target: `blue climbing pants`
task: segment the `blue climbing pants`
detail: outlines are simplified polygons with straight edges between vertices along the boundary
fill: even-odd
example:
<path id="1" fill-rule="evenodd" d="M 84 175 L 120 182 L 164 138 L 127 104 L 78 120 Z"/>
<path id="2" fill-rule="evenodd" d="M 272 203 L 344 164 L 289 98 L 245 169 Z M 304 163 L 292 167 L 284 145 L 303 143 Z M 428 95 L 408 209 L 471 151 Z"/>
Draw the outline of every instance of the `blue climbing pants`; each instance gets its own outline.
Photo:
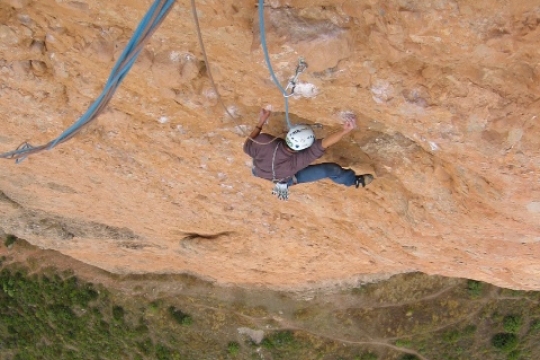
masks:
<path id="1" fill-rule="evenodd" d="M 328 178 L 335 183 L 347 186 L 355 185 L 356 175 L 354 171 L 350 169 L 345 169 L 335 163 L 320 163 L 322 164 L 311 165 L 301 170 L 295 174 L 296 179 L 298 184 L 303 183 L 312 182 Z"/>

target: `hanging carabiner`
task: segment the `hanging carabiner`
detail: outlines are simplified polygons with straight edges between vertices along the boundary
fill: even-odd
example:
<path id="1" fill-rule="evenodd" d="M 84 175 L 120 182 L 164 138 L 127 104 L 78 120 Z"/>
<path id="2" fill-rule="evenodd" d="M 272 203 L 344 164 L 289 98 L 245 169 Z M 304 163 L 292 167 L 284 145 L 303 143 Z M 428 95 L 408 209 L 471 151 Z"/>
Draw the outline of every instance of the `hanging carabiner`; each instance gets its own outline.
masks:
<path id="1" fill-rule="evenodd" d="M 291 89 L 291 92 L 285 97 L 289 97 L 293 95 L 294 95 L 294 91 L 296 86 L 299 75 L 307 69 L 308 65 L 305 61 L 303 57 L 299 57 L 298 64 L 296 68 L 295 75 L 293 78 L 289 80 L 288 84 L 285 90 Z"/>

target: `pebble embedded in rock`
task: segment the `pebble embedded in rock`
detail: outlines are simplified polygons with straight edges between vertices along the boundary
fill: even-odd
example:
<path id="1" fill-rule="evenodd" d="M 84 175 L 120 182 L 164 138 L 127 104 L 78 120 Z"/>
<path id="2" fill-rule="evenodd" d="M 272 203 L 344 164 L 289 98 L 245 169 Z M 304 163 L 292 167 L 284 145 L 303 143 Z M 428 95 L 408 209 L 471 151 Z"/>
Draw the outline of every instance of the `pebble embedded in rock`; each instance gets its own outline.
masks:
<path id="1" fill-rule="evenodd" d="M 6 45 L 11 45 L 16 44 L 20 41 L 15 31 L 13 30 L 8 26 L 4 25 L 0 25 L 0 43 L 2 43 Z"/>

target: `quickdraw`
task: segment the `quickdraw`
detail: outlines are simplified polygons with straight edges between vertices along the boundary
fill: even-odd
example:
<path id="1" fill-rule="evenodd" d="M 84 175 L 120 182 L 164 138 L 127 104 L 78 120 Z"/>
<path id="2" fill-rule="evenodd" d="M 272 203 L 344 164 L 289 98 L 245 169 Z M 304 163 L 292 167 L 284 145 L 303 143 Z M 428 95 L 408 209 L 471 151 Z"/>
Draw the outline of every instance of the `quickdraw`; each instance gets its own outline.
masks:
<path id="1" fill-rule="evenodd" d="M 305 61 L 304 58 L 300 57 L 298 61 L 298 64 L 296 68 L 295 76 L 289 80 L 288 84 L 285 90 L 291 89 L 290 93 L 288 95 L 284 95 L 285 97 L 289 97 L 294 95 L 294 91 L 296 87 L 298 78 L 300 74 L 304 72 L 308 67 L 308 65 Z"/>

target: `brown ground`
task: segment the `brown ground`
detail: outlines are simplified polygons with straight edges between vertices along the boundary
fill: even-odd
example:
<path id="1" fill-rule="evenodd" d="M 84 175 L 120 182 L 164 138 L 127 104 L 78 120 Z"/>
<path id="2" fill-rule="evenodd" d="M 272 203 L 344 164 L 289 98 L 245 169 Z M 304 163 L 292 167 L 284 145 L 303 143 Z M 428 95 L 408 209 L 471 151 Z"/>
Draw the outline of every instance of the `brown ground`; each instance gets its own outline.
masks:
<path id="1" fill-rule="evenodd" d="M 323 123 L 319 137 L 339 128 L 342 112 L 352 111 L 359 115 L 359 129 L 330 151 L 324 159 L 375 173 L 378 178 L 365 191 L 340 187 L 324 182 L 295 187 L 287 204 L 270 196 L 270 183 L 251 177 L 248 158 L 242 153 L 243 129 L 250 131 L 261 106 L 272 104 L 274 111 L 268 130 L 276 134 L 284 133 L 283 99 L 271 81 L 260 49 L 253 1 L 197 3 L 211 68 L 224 102 L 237 114 L 240 127 L 223 112 L 210 85 L 199 48 L 188 2 L 180 0 L 152 39 L 104 114 L 72 141 L 28 159 L 19 165 L 5 161 L 0 174 L 0 229 L 114 273 L 191 273 L 225 284 L 288 289 L 331 287 L 385 278 L 392 274 L 414 271 L 478 279 L 509 288 L 540 289 L 540 214 L 538 97 L 540 5 L 537 1 L 363 1 L 329 1 L 273 1 L 267 9 L 268 42 L 275 71 L 284 84 L 294 71 L 299 55 L 311 65 L 301 77 L 301 96 L 291 99 L 292 122 Z M 36 145 L 47 142 L 73 123 L 99 94 L 118 55 L 149 5 L 149 1 L 60 1 L 0 0 L 0 151 L 14 150 L 25 139 Z"/>
<path id="2" fill-rule="evenodd" d="M 246 289 L 236 286 L 215 286 L 191 276 L 181 275 L 123 275 L 111 274 L 52 250 L 41 250 L 20 239 L 8 248 L 0 246 L 1 267 L 23 266 L 32 273 L 75 275 L 79 280 L 92 282 L 99 291 L 109 289 L 104 296 L 110 300 L 105 309 L 110 308 L 111 303 L 125 307 L 131 321 L 136 322 L 143 316 L 146 324 L 152 328 L 153 340 L 159 342 L 166 338 L 171 346 L 181 348 L 185 353 L 198 354 L 187 358 L 228 358 L 223 350 L 233 340 L 242 345 L 238 358 L 251 358 L 257 354 L 265 358 L 285 358 L 274 354 L 261 340 L 283 331 L 294 332 L 296 355 L 289 358 L 360 358 L 358 354 L 374 353 L 381 359 L 400 359 L 406 352 L 424 360 L 447 358 L 504 360 L 508 355 L 492 347 L 491 338 L 505 329 L 502 319 L 509 315 L 517 316 L 522 320 L 516 333 L 520 338 L 515 350 L 527 359 L 537 358 L 538 351 L 539 293 L 506 290 L 480 283 L 477 290 L 472 290 L 466 280 L 413 273 L 394 276 L 388 280 L 351 289 L 315 290 L 288 292 L 259 289 Z M 195 321 L 188 329 L 170 328 L 170 315 L 165 310 L 171 305 L 190 314 Z M 175 333 L 174 339 L 166 334 Z"/>

